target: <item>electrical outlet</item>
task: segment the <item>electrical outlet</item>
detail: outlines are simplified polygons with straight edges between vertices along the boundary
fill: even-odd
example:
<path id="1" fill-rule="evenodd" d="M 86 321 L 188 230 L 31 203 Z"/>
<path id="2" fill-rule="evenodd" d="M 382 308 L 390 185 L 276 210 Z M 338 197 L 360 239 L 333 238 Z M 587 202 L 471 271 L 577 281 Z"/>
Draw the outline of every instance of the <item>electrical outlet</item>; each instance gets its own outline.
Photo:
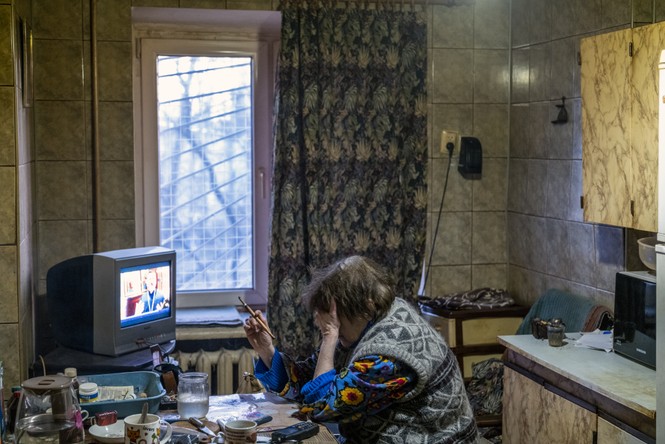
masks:
<path id="1" fill-rule="evenodd" d="M 454 151 L 458 144 L 458 134 L 456 131 L 444 130 L 441 135 L 440 150 L 441 153 L 448 153 L 448 144 L 452 144 L 454 148 L 450 151 Z"/>

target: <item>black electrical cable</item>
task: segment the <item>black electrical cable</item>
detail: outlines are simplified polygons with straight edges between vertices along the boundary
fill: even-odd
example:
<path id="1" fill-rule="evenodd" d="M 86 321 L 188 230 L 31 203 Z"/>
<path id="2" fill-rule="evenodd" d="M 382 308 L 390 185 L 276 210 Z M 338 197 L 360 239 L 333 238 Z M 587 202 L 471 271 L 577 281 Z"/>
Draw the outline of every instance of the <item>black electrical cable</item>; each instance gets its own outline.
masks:
<path id="1" fill-rule="evenodd" d="M 432 239 L 432 243 L 429 257 L 427 266 L 425 270 L 425 274 L 424 279 L 421 285 L 421 291 L 424 292 L 426 291 L 426 285 L 430 269 L 435 245 L 440 223 L 443 210 L 443 205 L 448 183 L 449 174 L 452 160 L 452 156 L 454 147 L 453 143 L 450 142 L 446 144 L 446 148 L 449 154 L 445 180 L 439 208 L 439 212 L 435 229 Z"/>

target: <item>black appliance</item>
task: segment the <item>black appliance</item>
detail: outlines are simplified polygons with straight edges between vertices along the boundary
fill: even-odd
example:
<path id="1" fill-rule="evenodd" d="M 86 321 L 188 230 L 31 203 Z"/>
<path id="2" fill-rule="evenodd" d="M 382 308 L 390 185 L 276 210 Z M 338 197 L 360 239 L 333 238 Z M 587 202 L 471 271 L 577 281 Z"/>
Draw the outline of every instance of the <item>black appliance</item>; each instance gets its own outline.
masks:
<path id="1" fill-rule="evenodd" d="M 625 271 L 616 273 L 616 282 L 614 312 L 615 319 L 614 330 L 614 352 L 653 369 L 656 369 L 656 277 L 649 272 L 643 271 L 632 272 Z"/>

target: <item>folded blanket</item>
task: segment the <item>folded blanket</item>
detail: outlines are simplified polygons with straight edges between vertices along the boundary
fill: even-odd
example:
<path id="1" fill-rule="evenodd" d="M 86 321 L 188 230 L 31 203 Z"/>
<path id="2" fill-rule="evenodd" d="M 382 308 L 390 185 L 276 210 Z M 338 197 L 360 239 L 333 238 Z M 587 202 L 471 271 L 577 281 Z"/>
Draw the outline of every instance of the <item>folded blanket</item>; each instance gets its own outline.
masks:
<path id="1" fill-rule="evenodd" d="M 468 291 L 450 294 L 434 299 L 423 297 L 419 298 L 419 303 L 434 309 L 445 309 L 449 310 L 466 309 L 482 309 L 504 307 L 515 305 L 515 303 L 506 290 L 486 287 Z"/>

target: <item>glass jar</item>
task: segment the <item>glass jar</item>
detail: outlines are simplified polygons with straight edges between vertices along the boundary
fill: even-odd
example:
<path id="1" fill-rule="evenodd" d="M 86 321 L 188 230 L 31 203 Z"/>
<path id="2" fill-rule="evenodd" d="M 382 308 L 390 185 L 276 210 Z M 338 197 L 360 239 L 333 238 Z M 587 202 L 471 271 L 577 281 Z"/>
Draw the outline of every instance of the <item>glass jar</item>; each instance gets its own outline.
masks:
<path id="1" fill-rule="evenodd" d="M 180 375 L 178 381 L 177 405 L 178 413 L 183 420 L 193 417 L 198 418 L 204 418 L 208 412 L 209 408 L 209 389 L 208 374 L 200 372 L 187 372 Z"/>

